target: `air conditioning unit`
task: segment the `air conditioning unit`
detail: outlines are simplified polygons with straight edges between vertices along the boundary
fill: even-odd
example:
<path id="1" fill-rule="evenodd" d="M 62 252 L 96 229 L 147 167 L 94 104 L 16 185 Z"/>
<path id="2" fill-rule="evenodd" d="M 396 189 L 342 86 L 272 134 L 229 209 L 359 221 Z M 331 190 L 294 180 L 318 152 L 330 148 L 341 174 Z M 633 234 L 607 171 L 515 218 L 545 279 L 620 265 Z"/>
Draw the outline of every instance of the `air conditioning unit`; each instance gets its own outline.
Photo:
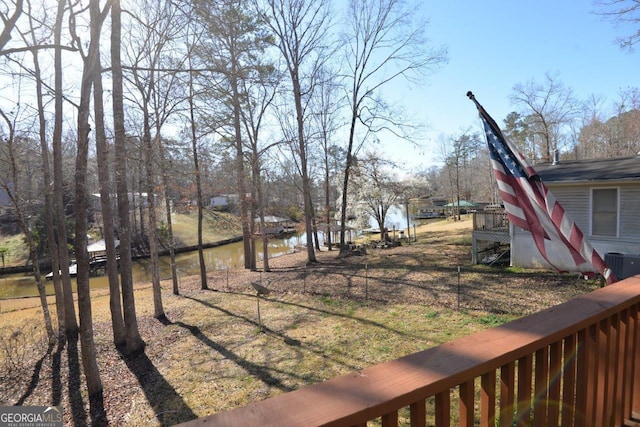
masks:
<path id="1" fill-rule="evenodd" d="M 618 279 L 624 279 L 635 275 L 640 274 L 640 255 L 619 253 L 615 252 L 610 252 L 605 254 L 605 262 L 611 269 Z"/>

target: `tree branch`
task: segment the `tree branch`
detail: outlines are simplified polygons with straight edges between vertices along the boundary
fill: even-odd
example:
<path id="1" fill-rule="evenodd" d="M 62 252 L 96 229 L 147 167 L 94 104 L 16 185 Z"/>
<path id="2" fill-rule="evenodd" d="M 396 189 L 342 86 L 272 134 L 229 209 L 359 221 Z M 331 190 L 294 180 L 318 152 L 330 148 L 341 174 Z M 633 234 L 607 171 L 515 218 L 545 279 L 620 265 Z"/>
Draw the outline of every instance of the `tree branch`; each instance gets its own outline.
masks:
<path id="1" fill-rule="evenodd" d="M 0 56 L 3 56 L 16 53 L 38 51 L 36 50 L 53 49 L 58 47 L 64 50 L 75 52 L 79 50 L 73 47 L 62 45 L 59 46 L 54 44 L 43 44 L 45 45 L 26 46 L 15 48 L 0 50 Z"/>

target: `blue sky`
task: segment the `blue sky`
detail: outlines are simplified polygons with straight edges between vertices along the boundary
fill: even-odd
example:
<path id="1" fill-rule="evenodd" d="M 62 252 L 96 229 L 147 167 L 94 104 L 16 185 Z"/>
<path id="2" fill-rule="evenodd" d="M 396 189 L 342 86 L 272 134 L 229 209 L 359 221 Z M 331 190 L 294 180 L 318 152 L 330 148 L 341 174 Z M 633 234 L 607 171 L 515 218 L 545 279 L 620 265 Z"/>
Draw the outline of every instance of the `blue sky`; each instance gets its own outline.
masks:
<path id="1" fill-rule="evenodd" d="M 421 148 L 414 148 L 407 144 L 394 144 L 395 149 L 385 149 L 393 159 L 410 168 L 438 164 L 440 160 L 438 141 L 441 135 L 454 135 L 471 126 L 479 127 L 479 120 L 474 105 L 464 94 L 471 89 L 477 99 L 501 126 L 507 113 L 519 109 L 509 100 L 514 85 L 534 79 L 543 82 L 546 73 L 555 74 L 564 85 L 571 88 L 578 99 L 584 100 L 592 94 L 600 95 L 610 103 L 617 101 L 620 90 L 632 87 L 640 87 L 640 46 L 635 52 L 621 51 L 615 38 L 630 34 L 630 28 L 617 28 L 613 23 L 593 14 L 597 7 L 590 1 L 525 0 L 513 1 L 434 0 L 423 3 L 422 9 L 430 22 L 428 33 L 432 44 L 448 46 L 449 62 L 428 78 L 424 85 L 409 88 L 404 84 L 393 90 L 404 98 L 405 111 L 416 119 L 424 121 L 428 125 Z"/>

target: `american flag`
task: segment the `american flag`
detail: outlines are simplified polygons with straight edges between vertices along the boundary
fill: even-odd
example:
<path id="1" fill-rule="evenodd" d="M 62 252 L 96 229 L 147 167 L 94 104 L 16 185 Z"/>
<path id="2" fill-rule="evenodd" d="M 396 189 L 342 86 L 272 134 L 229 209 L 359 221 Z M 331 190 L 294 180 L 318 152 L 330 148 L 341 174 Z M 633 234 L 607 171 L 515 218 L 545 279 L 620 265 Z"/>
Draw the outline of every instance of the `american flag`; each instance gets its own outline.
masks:
<path id="1" fill-rule="evenodd" d="M 618 280 L 598 253 L 591 245 L 578 227 L 544 184 L 534 169 L 514 145 L 504 137 L 496 123 L 476 100 L 470 91 L 467 96 L 476 104 L 484 126 L 493 170 L 508 217 L 511 223 L 528 231 L 532 234 L 536 246 L 541 254 L 550 265 L 559 270 L 548 256 L 545 241 L 555 241 L 568 250 L 576 268 L 587 261 L 603 276 L 608 285 Z"/>

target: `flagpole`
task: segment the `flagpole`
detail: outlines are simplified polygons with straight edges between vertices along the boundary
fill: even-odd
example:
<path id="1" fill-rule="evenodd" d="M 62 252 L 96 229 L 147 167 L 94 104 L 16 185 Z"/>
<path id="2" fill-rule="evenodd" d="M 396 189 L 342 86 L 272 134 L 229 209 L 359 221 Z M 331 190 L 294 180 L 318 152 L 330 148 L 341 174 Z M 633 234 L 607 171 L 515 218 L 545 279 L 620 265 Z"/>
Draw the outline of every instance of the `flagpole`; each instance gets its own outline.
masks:
<path id="1" fill-rule="evenodd" d="M 476 99 L 474 94 L 469 90 L 466 95 L 468 96 L 470 100 L 474 102 L 482 119 L 488 122 L 493 132 L 500 138 L 506 142 L 507 138 L 503 134 L 501 129 L 495 121 L 487 112 L 484 108 Z M 539 181 L 540 179 L 537 173 L 528 167 L 528 164 L 523 167 L 523 172 L 530 181 Z M 503 149 L 508 151 L 511 156 L 515 158 L 518 157 L 523 162 L 528 163 L 524 159 L 522 155 L 516 156 L 516 153 L 507 142 L 503 147 Z"/>
<path id="2" fill-rule="evenodd" d="M 504 139 L 506 139 L 502 133 L 501 129 L 490 115 L 486 111 L 482 105 L 477 101 L 474 94 L 469 90 L 466 95 L 468 96 L 470 100 L 474 102 L 482 117 L 489 122 L 494 130 L 498 135 Z"/>
<path id="3" fill-rule="evenodd" d="M 469 99 L 473 101 L 478 107 L 480 106 L 476 99 L 475 100 L 475 95 L 470 91 L 468 91 L 466 95 L 470 98 Z"/>
<path id="4" fill-rule="evenodd" d="M 475 98 L 472 92 L 468 91 L 466 95 L 476 106 L 483 122 L 491 156 L 494 160 L 492 165 L 496 179 L 499 183 L 500 192 L 510 221 L 531 233 L 537 248 L 548 263 L 558 270 L 546 254 L 545 241 L 555 234 L 557 240 L 568 249 L 573 257 L 576 268 L 580 262 L 587 261 L 604 276 L 608 284 L 618 280 L 599 254 L 584 237 L 576 224 L 548 190 L 533 167 L 527 161 L 517 148 L 508 141 L 497 124 Z"/>

